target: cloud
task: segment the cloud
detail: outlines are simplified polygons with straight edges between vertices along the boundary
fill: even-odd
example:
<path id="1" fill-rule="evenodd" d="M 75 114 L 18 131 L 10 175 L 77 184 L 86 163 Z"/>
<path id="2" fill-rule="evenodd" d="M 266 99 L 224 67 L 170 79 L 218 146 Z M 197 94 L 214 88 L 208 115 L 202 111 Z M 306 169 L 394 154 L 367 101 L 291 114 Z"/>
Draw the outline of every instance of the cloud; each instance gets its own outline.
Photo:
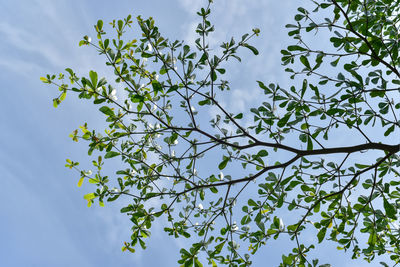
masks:
<path id="1" fill-rule="evenodd" d="M 48 62 L 56 66 L 60 66 L 63 61 L 63 57 L 60 52 L 56 47 L 56 46 L 49 43 L 43 42 L 40 36 L 21 28 L 19 28 L 8 23 L 0 23 L 0 33 L 4 42 L 7 42 L 9 46 L 22 51 L 27 52 L 38 54 L 39 57 Z"/>
<path id="2" fill-rule="evenodd" d="M 184 9 L 188 12 L 190 13 L 194 13 L 200 9 L 201 7 L 206 5 L 206 1 L 202 0 L 179 0 L 179 2 Z"/>

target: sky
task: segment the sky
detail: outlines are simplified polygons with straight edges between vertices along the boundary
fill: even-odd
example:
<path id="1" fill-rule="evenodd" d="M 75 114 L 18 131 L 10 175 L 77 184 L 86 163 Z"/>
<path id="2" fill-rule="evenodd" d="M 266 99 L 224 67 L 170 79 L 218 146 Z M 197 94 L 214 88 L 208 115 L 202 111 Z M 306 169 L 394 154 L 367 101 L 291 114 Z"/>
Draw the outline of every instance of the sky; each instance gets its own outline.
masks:
<path id="1" fill-rule="evenodd" d="M 93 49 L 77 46 L 83 35 L 94 35 L 93 26 L 99 18 L 106 22 L 129 15 L 147 17 L 152 16 L 163 34 L 172 39 L 194 41 L 194 29 L 198 22 L 195 12 L 206 1 L 198 0 L 180 0 L 116 1 L 62 0 L 16 0 L 0 2 L 0 73 L 1 89 L 0 122 L 2 126 L 0 133 L 0 215 L 0 266 L 9 266 L 177 266 L 179 249 L 185 244 L 167 237 L 162 231 L 163 225 L 155 225 L 146 251 L 138 250 L 135 254 L 121 253 L 122 242 L 130 239 L 130 224 L 128 218 L 118 212 L 123 203 L 112 203 L 101 209 L 97 204 L 88 209 L 82 196 L 92 190 L 90 186 L 77 187 L 77 174 L 64 167 L 66 157 L 88 165 L 87 148 L 84 143 L 75 143 L 67 136 L 86 121 L 95 128 L 102 126 L 103 118 L 94 106 L 71 95 L 55 110 L 51 100 L 59 94 L 56 88 L 44 85 L 38 78 L 48 73 L 58 73 L 69 67 L 79 74 L 86 75 L 92 68 L 105 75 L 110 73 L 103 60 Z M 294 1 L 258 0 L 245 1 L 233 0 L 215 0 L 212 19 L 216 26 L 216 32 L 209 41 L 215 45 L 234 36 L 238 37 L 256 27 L 261 28 L 261 35 L 252 42 L 261 52 L 256 58 L 248 51 L 242 64 L 234 64 L 230 69 L 232 91 L 223 104 L 232 107 L 236 113 L 246 111 L 260 96 L 256 81 L 287 83 L 288 78 L 280 64 L 280 52 L 289 42 L 284 25 L 291 22 L 297 5 Z M 292 246 L 282 241 L 275 248 L 267 246 L 254 257 L 255 266 L 275 266 L 279 260 L 276 251 L 283 251 Z M 337 266 L 364 266 L 359 262 L 348 263 L 349 256 L 338 255 Z M 327 258 L 335 252 L 328 246 L 319 251 L 321 258 Z"/>

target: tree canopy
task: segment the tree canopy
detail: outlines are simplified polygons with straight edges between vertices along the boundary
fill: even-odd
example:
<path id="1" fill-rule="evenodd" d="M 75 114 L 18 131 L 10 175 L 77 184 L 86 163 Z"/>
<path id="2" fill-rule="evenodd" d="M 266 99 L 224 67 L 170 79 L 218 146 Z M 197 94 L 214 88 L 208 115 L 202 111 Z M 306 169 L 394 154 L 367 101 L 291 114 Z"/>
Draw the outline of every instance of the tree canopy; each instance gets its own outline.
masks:
<path id="1" fill-rule="evenodd" d="M 88 76 L 79 76 L 68 67 L 65 74 L 42 76 L 42 82 L 58 86 L 60 93 L 53 101 L 56 108 L 70 91 L 98 106 L 108 125 L 104 130 L 91 130 L 86 123 L 70 134 L 73 141 L 84 140 L 89 144 L 88 154 L 93 156 L 93 171 L 79 168 L 79 163 L 68 159 L 66 166 L 79 172 L 78 186 L 87 181 L 94 185 L 94 191 L 84 196 L 89 206 L 96 201 L 102 206 L 105 202 L 125 198 L 131 202 L 120 210 L 132 221 L 132 237 L 124 243 L 123 250 L 134 252 L 138 246 L 144 249 L 154 222 L 163 223 L 164 231 L 174 238 L 186 238 L 192 242 L 191 248 L 181 248 L 179 264 L 185 266 L 219 265 L 250 266 L 251 255 L 268 247 L 269 241 L 287 235 L 292 240 L 291 247 L 282 258 L 281 266 L 323 266 L 327 259 L 314 259 L 307 256 L 311 249 L 317 250 L 320 242 L 336 242 L 339 249 L 370 262 L 380 255 L 387 255 L 388 265 L 400 262 L 400 229 L 398 224 L 400 207 L 399 153 L 400 149 L 400 65 L 399 48 L 400 6 L 397 0 L 312 0 L 307 8 L 299 7 L 293 23 L 286 26 L 293 43 L 281 51 L 282 63 L 293 84 L 289 89 L 264 81 L 249 82 L 249 86 L 258 86 L 264 95 L 259 104 L 245 113 L 233 113 L 220 102 L 232 85 L 226 79 L 226 65 L 235 60 L 242 61 L 237 51 L 248 48 L 255 56 L 260 52 L 249 42 L 261 32 L 257 28 L 237 39 L 233 38 L 217 47 L 209 47 L 208 37 L 215 29 L 210 19 L 211 5 L 210 1 L 197 13 L 200 19 L 196 31 L 198 38 L 194 44 L 170 40 L 162 35 L 152 18 L 136 17 L 139 33 L 133 29 L 133 17 L 112 21 L 108 27 L 115 33 L 109 35 L 100 19 L 95 26 L 96 42 L 87 36 L 78 44 L 95 48 L 114 72 L 115 77 L 103 78 L 95 71 L 90 71 Z M 101 174 L 103 165 L 108 158 L 117 158 L 126 166 L 109 176 Z M 326 41 L 318 36 L 330 36 Z M 302 239 L 307 234 L 314 238 Z"/>

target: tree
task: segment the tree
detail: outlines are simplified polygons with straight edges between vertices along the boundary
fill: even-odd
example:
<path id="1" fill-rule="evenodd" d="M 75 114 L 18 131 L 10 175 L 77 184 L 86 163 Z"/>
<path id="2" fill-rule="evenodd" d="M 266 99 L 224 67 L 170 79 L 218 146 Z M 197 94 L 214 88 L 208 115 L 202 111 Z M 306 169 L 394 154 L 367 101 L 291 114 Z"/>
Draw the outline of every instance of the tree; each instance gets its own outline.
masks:
<path id="1" fill-rule="evenodd" d="M 313 0 L 311 9 L 298 8 L 294 24 L 286 25 L 294 43 L 282 51 L 282 62 L 294 83 L 289 89 L 257 81 L 265 96 L 261 105 L 253 108 L 246 114 L 234 114 L 220 104 L 221 92 L 229 89 L 229 82 L 221 79 L 226 71 L 223 66 L 232 60 L 241 60 L 236 51 L 245 47 L 256 55 L 259 51 L 248 42 L 261 31 L 257 28 L 237 41 L 233 38 L 216 49 L 209 47 L 207 37 L 215 28 L 209 20 L 211 0 L 208 5 L 196 13 L 202 18 L 196 29 L 198 37 L 193 48 L 181 41 L 171 41 L 161 35 L 152 18 L 136 18 L 142 34 L 137 40 L 126 35 L 133 22 L 131 17 L 110 23 L 117 36 L 108 39 L 101 20 L 96 23 L 97 42 L 85 36 L 79 44 L 93 46 L 106 60 L 106 65 L 114 69 L 115 81 L 108 81 L 91 70 L 88 77 L 78 77 L 70 68 L 66 69 L 70 84 L 64 81 L 64 75 L 49 75 L 41 81 L 58 86 L 61 94 L 53 100 L 55 108 L 63 101 L 68 91 L 76 92 L 80 98 L 92 101 L 105 116 L 108 124 L 105 135 L 91 129 L 85 124 L 71 134 L 73 141 L 83 139 L 89 143 L 89 156 L 95 151 L 94 172 L 78 169 L 78 162 L 67 160 L 66 166 L 80 172 L 79 187 L 86 179 L 97 187 L 95 191 L 84 196 L 89 206 L 96 200 L 103 206 L 104 201 L 114 201 L 121 197 L 127 198 L 132 202 L 120 210 L 132 220 L 132 238 L 122 249 L 134 252 L 139 243 L 143 249 L 153 223 L 163 217 L 169 221 L 163 230 L 171 236 L 189 238 L 193 242 L 190 249 L 182 249 L 179 263 L 185 266 L 202 266 L 198 257 L 203 254 L 211 265 L 247 266 L 251 264 L 247 249 L 253 255 L 273 238 L 288 235 L 293 242 L 293 250 L 282 256 L 281 266 L 318 266 L 318 260 L 309 259 L 306 254 L 320 242 L 336 242 L 339 250 L 351 251 L 353 258 L 362 257 L 369 262 L 379 255 L 389 253 L 392 264 L 400 261 L 400 231 L 397 223 L 400 209 L 399 152 L 400 114 L 399 32 L 400 18 L 398 1 L 384 0 Z M 118 157 L 127 168 L 116 171 L 113 177 L 104 176 L 101 171 L 105 159 Z M 328 32 L 330 46 L 316 42 L 319 32 Z M 315 235 L 315 242 L 303 241 L 300 235 L 305 232 Z M 357 143 L 344 143 L 337 140 L 339 136 Z M 206 110 L 212 108 L 218 111 L 210 118 Z M 117 96 L 115 84 L 120 88 Z"/>

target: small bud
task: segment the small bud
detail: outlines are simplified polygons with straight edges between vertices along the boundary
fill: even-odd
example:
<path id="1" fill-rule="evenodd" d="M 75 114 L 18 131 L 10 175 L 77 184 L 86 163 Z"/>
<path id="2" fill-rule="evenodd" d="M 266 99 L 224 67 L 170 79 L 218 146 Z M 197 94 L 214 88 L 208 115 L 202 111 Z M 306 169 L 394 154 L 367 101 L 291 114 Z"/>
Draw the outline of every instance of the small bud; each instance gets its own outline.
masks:
<path id="1" fill-rule="evenodd" d="M 260 30 L 259 28 L 256 28 L 252 29 L 252 30 L 256 36 L 259 36 Z"/>

